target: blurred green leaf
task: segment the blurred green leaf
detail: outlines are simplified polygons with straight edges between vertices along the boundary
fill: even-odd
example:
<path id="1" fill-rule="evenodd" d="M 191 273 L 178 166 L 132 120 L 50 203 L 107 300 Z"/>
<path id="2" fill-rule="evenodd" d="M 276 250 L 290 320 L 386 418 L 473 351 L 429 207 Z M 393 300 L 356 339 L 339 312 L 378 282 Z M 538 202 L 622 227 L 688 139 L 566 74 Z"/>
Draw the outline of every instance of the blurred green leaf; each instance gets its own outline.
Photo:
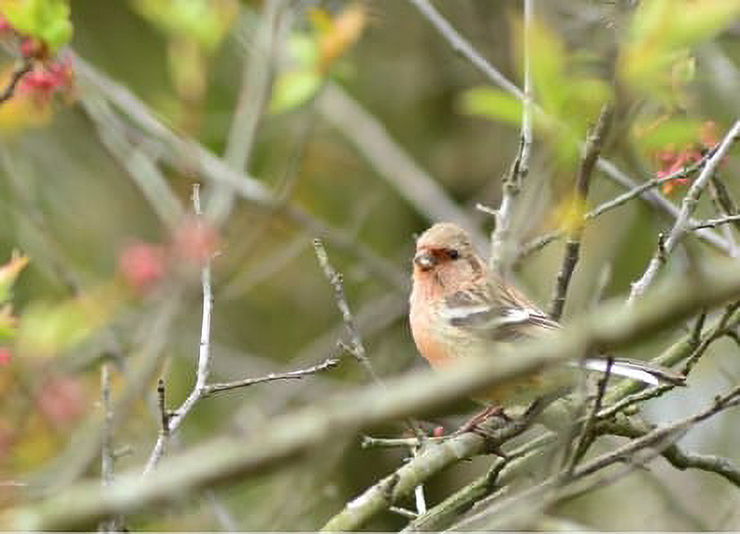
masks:
<path id="1" fill-rule="evenodd" d="M 318 45 L 315 37 L 304 33 L 295 33 L 288 38 L 288 48 L 291 58 L 296 61 L 297 65 L 301 68 L 314 68 L 318 65 L 319 55 Z"/>
<path id="2" fill-rule="evenodd" d="M 269 109 L 270 113 L 280 113 L 288 111 L 300 106 L 312 98 L 320 88 L 323 78 L 322 76 L 313 70 L 305 69 L 300 70 L 285 72 L 278 77 L 275 83 Z"/>
<path id="3" fill-rule="evenodd" d="M 12 2 L 7 1 L 0 3 L 0 13 L 5 17 L 12 27 L 20 33 L 37 39 L 45 44 L 53 52 L 70 42 L 73 32 L 73 28 L 70 18 L 70 9 L 66 0 L 19 0 Z"/>
<path id="4" fill-rule="evenodd" d="M 133 0 L 134 9 L 151 23 L 166 33 L 176 37 L 185 37 L 197 41 L 205 50 L 212 51 L 221 43 L 238 14 L 238 2 L 234 0 Z"/>
<path id="5" fill-rule="evenodd" d="M 671 85 L 686 76 L 687 72 L 672 73 L 676 63 L 686 59 L 689 49 L 714 36 L 734 21 L 740 13 L 740 0 L 642 0 L 633 16 L 629 32 L 629 38 L 620 57 L 618 70 L 625 81 L 635 88 L 658 94 L 663 93 L 663 99 L 667 98 L 664 92 L 677 89 Z"/>
<path id="6" fill-rule="evenodd" d="M 636 127 L 639 146 L 648 151 L 665 147 L 672 144 L 679 145 L 683 145 L 696 142 L 698 138 L 698 133 L 702 123 L 698 120 L 686 118 L 673 118 L 650 126 L 641 128 Z"/>
<path id="7" fill-rule="evenodd" d="M 517 125 L 521 122 L 522 118 L 523 105 L 516 97 L 490 87 L 485 86 L 470 89 L 463 92 L 459 99 L 459 108 L 461 112 L 468 114 L 481 116 Z"/>
<path id="8" fill-rule="evenodd" d="M 81 342 L 108 321 L 114 311 L 116 299 L 115 294 L 103 288 L 80 297 L 75 297 L 59 303 L 35 302 L 26 308 L 20 319 L 17 335 L 17 344 L 19 351 L 26 355 L 41 356 L 52 356 Z"/>

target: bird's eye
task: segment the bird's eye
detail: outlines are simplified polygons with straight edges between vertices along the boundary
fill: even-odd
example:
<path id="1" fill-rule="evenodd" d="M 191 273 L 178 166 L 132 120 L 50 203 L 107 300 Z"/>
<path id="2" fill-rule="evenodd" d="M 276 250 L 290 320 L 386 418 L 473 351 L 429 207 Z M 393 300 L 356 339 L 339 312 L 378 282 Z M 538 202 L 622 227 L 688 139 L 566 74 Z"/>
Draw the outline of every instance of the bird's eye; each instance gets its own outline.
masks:
<path id="1" fill-rule="evenodd" d="M 454 249 L 450 249 L 448 252 L 448 256 L 451 260 L 455 260 L 459 258 L 459 253 L 458 251 Z"/>

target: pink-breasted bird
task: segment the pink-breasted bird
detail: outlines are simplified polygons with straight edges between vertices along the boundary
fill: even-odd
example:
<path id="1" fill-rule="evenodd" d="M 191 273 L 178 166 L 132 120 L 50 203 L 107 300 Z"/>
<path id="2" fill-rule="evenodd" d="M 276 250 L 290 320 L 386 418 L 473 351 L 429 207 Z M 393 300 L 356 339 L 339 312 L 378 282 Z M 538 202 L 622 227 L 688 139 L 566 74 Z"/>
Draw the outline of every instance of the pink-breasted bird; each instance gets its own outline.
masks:
<path id="1" fill-rule="evenodd" d="M 475 250 L 468 233 L 453 223 L 437 223 L 417 238 L 409 318 L 412 333 L 419 352 L 437 371 L 464 358 L 496 358 L 503 345 L 511 345 L 521 340 L 534 338 L 559 325 L 491 270 Z M 502 408 L 526 404 L 544 396 L 560 392 L 577 383 L 579 367 L 605 373 L 608 363 L 607 358 L 594 356 L 581 361 L 546 369 L 541 372 L 494 387 L 475 399 Z M 639 361 L 616 358 L 611 363 L 610 375 L 626 377 L 653 385 L 663 383 L 684 384 L 684 376 L 671 370 Z"/>

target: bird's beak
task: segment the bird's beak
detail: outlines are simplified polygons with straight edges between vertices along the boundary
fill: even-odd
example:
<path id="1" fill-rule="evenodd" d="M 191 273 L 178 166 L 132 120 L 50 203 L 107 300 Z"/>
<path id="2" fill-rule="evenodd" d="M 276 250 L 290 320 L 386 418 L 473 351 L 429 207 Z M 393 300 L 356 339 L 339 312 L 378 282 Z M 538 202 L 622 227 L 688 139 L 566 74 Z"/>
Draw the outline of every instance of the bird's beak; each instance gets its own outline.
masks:
<path id="1" fill-rule="evenodd" d="M 426 271 L 431 269 L 437 264 L 437 259 L 429 250 L 424 250 L 417 253 L 414 258 L 414 263 L 422 270 Z"/>

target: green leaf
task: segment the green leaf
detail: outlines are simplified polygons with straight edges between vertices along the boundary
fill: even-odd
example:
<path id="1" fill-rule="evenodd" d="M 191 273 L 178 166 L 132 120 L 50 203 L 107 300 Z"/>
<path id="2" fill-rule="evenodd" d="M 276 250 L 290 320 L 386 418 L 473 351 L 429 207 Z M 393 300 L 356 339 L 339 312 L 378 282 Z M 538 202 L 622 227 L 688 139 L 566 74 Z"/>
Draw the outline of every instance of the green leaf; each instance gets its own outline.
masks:
<path id="1" fill-rule="evenodd" d="M 666 147 L 671 144 L 680 145 L 684 145 L 697 142 L 699 137 L 698 133 L 701 125 L 701 121 L 685 118 L 674 118 L 662 122 L 654 126 L 647 128 L 641 133 L 637 134 L 639 146 L 648 151 Z"/>
<path id="2" fill-rule="evenodd" d="M 52 52 L 56 52 L 59 48 L 69 43 L 73 33 L 73 28 L 70 18 L 70 9 L 66 0 L 18 0 L 11 3 L 6 3 L 0 7 L 0 12 L 17 31 L 21 33 L 37 39 L 47 45 Z"/>
<path id="3" fill-rule="evenodd" d="M 238 14 L 238 2 L 234 0 L 133 0 L 133 7 L 139 14 L 162 31 L 173 37 L 194 39 L 204 50 L 211 51 L 215 50 L 225 37 Z"/>
<path id="4" fill-rule="evenodd" d="M 291 110 L 304 104 L 316 94 L 322 83 L 323 77 L 313 70 L 303 69 L 304 70 L 291 71 L 281 74 L 276 80 L 268 110 L 272 113 L 281 113 Z"/>
<path id="5" fill-rule="evenodd" d="M 495 89 L 486 86 L 473 88 L 466 91 L 459 97 L 459 108 L 462 113 L 480 116 L 516 125 L 521 122 L 523 108 L 522 104 L 516 97 Z"/>

